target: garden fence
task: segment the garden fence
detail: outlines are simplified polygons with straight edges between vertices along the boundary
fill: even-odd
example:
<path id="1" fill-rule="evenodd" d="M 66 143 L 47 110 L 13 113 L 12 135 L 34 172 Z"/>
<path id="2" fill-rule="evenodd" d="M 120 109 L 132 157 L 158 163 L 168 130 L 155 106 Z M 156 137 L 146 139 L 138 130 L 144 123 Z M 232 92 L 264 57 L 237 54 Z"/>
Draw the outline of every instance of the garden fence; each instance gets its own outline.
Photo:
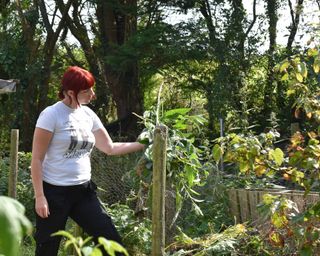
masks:
<path id="1" fill-rule="evenodd" d="M 278 195 L 282 195 L 296 203 L 299 211 L 300 212 L 304 211 L 308 205 L 315 203 L 319 200 L 319 193 L 314 192 L 310 192 L 307 196 L 304 196 L 304 191 L 292 190 L 278 190 L 274 189 L 266 190 L 260 190 L 238 189 L 230 189 L 228 191 L 229 205 L 231 213 L 237 223 L 243 223 L 249 221 L 258 222 L 262 217 L 258 210 L 258 205 L 262 202 L 264 194 Z"/>

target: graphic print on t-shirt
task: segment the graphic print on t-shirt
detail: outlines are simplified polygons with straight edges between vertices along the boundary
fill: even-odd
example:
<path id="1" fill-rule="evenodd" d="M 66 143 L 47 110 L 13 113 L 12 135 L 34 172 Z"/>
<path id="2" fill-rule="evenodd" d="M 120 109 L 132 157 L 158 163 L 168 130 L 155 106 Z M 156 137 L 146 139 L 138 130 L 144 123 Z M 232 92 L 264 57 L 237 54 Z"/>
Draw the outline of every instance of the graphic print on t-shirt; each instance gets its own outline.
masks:
<path id="1" fill-rule="evenodd" d="M 70 143 L 67 151 L 65 152 L 64 157 L 67 158 L 80 158 L 84 156 L 88 155 L 93 147 L 93 142 L 86 130 L 82 128 L 77 129 L 71 124 L 69 129 L 70 133 Z"/>

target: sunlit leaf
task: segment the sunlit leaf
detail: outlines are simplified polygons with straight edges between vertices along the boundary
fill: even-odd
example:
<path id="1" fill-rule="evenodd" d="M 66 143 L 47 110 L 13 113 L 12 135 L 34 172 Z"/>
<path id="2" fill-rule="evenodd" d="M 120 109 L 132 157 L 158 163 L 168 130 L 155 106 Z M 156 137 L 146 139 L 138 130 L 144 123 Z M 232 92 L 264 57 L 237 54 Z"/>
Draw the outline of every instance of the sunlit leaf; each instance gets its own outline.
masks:
<path id="1" fill-rule="evenodd" d="M 176 109 L 173 109 L 168 111 L 164 113 L 164 117 L 167 118 L 174 118 L 180 115 L 184 115 L 188 113 L 191 109 L 192 108 L 180 108 Z"/>
<path id="2" fill-rule="evenodd" d="M 286 73 L 281 77 L 281 81 L 287 81 L 289 79 L 289 75 L 290 74 Z"/>
<path id="3" fill-rule="evenodd" d="M 319 52 L 318 51 L 316 48 L 309 48 L 307 52 L 307 54 L 309 57 L 313 57 L 317 55 L 318 55 Z"/>
<path id="4" fill-rule="evenodd" d="M 289 89 L 289 91 L 288 89 L 286 93 L 287 95 L 288 96 L 289 96 L 295 93 L 297 91 L 293 89 Z"/>
<path id="5" fill-rule="evenodd" d="M 123 246 L 116 242 L 111 240 L 108 240 L 102 237 L 99 237 L 98 240 L 101 245 L 103 245 L 104 249 L 111 255 L 109 256 L 115 256 L 115 252 L 119 252 L 123 253 L 127 256 L 129 256 L 128 252 L 126 250 Z"/>
<path id="6" fill-rule="evenodd" d="M 313 69 L 315 73 L 319 73 L 320 68 L 319 64 L 315 62 L 313 65 Z"/>
<path id="7" fill-rule="evenodd" d="M 290 64 L 287 60 L 283 62 L 280 67 L 280 72 L 282 72 L 288 68 Z"/>
<path id="8" fill-rule="evenodd" d="M 303 82 L 303 77 L 300 73 L 296 72 L 295 75 L 296 75 L 296 79 L 300 82 Z"/>
<path id="9" fill-rule="evenodd" d="M 223 153 L 223 151 L 221 147 L 219 146 L 221 145 L 215 144 L 215 146 L 214 146 L 212 151 L 213 157 L 216 163 L 218 163 L 220 160 Z"/>
<path id="10" fill-rule="evenodd" d="M 278 166 L 279 166 L 283 163 L 284 159 L 284 155 L 283 151 L 279 148 L 274 149 L 276 150 L 270 150 L 269 153 L 269 159 L 274 161 L 277 165 Z"/>
<path id="11" fill-rule="evenodd" d="M 277 212 L 274 212 L 276 213 L 272 214 L 271 219 L 272 224 L 277 228 L 281 228 L 287 225 L 288 224 L 288 220 L 286 216 L 285 215 L 281 215 Z"/>
<path id="12" fill-rule="evenodd" d="M 239 169 L 241 173 L 247 173 L 249 171 L 250 167 L 249 163 L 247 162 L 241 162 L 239 165 Z"/>

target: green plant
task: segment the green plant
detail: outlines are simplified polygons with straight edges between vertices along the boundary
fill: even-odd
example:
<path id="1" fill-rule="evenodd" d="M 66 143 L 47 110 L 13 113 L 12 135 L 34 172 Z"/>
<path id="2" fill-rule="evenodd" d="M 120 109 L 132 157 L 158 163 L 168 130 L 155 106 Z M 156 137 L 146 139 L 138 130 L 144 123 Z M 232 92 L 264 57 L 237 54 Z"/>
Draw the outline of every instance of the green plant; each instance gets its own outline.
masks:
<path id="1" fill-rule="evenodd" d="M 249 174 L 254 174 L 259 177 L 266 176 L 271 178 L 280 177 L 284 177 L 291 182 L 297 184 L 301 188 L 305 190 L 306 195 L 312 190 L 319 188 L 319 163 L 320 149 L 319 132 L 310 132 L 305 136 L 298 132 L 292 136 L 284 153 L 280 148 L 276 148 L 272 143 L 274 136 L 270 133 L 257 136 L 246 136 L 232 134 L 218 140 L 220 144 L 215 145 L 213 152 L 216 160 L 220 159 L 223 155 L 225 160 L 237 164 L 240 173 Z M 312 206 L 304 212 L 299 213 L 294 203 L 286 198 L 282 198 L 278 196 L 266 195 L 264 198 L 263 208 L 270 218 L 270 223 L 271 227 L 267 235 L 271 246 L 282 255 L 299 252 L 303 255 L 312 255 L 319 253 L 320 235 L 320 230 L 317 219 L 320 214 L 320 208 L 318 203 Z"/>
<path id="2" fill-rule="evenodd" d="M 68 250 L 68 249 L 71 245 L 74 249 L 77 256 L 103 256 L 102 252 L 100 248 L 102 247 L 110 256 L 115 256 L 115 252 L 119 252 L 123 253 L 127 256 L 129 255 L 126 250 L 125 248 L 124 248 L 118 243 L 114 241 L 108 240 L 102 237 L 98 237 L 98 244 L 94 245 L 91 244 L 92 240 L 92 237 L 88 237 L 84 240 L 80 237 L 75 237 L 68 232 L 66 231 L 59 231 L 51 235 L 54 236 L 62 236 L 66 238 L 67 238 L 67 240 L 64 245 L 64 250 Z"/>
<path id="3" fill-rule="evenodd" d="M 148 144 L 142 160 L 142 164 L 138 165 L 139 173 L 144 180 L 144 184 L 150 184 L 152 176 L 151 168 L 152 170 L 152 150 L 153 134 L 156 124 L 162 123 L 168 127 L 167 156 L 167 160 L 166 164 L 167 170 L 167 179 L 171 187 L 175 190 L 176 202 L 176 214 L 175 218 L 177 218 L 185 200 L 190 200 L 194 209 L 197 215 L 202 213 L 198 203 L 204 201 L 197 198 L 200 195 L 194 188 L 198 186 L 203 186 L 208 175 L 209 171 L 202 165 L 202 156 L 203 150 L 196 145 L 201 143 L 201 136 L 202 128 L 207 120 L 201 115 L 196 115 L 190 114 L 191 108 L 182 108 L 165 111 L 161 116 L 154 111 L 146 111 L 141 118 L 146 128 L 140 136 L 140 142 Z"/>
<path id="4" fill-rule="evenodd" d="M 182 232 L 176 237 L 176 242 L 173 243 L 167 248 L 170 253 L 169 255 L 175 256 L 192 255 L 202 256 L 211 255 L 229 255 L 233 252 L 236 252 L 236 247 L 240 240 L 246 233 L 246 229 L 244 225 L 238 224 L 239 225 L 232 226 L 226 229 L 220 233 L 213 233 L 194 239 L 191 238 Z"/>
<path id="5" fill-rule="evenodd" d="M 34 212 L 34 204 L 32 184 L 31 177 L 30 169 L 31 157 L 31 152 L 18 152 L 18 174 L 16 187 L 17 201 L 22 202 L 26 210 L 26 215 L 31 222 L 34 222 L 35 217 Z M 10 159 L 8 156 L 3 156 L 5 157 L 0 158 L 0 170 L 1 174 L 0 177 L 0 195 L 8 195 L 8 187 Z"/>
<path id="6" fill-rule="evenodd" d="M 31 234 L 32 228 L 30 221 L 24 216 L 25 210 L 24 206 L 16 200 L 5 196 L 0 196 L 0 227 L 1 225 L 0 234 L 0 254 L 8 256 L 19 256 L 19 246 L 24 235 Z"/>
<path id="7" fill-rule="evenodd" d="M 117 229 L 122 236 L 123 242 L 131 255 L 136 255 L 136 253 L 147 255 L 150 255 L 151 251 L 151 238 L 152 234 L 151 227 L 151 222 L 148 218 L 138 219 L 133 210 L 126 205 L 118 203 L 106 208 L 106 210 L 111 217 Z"/>

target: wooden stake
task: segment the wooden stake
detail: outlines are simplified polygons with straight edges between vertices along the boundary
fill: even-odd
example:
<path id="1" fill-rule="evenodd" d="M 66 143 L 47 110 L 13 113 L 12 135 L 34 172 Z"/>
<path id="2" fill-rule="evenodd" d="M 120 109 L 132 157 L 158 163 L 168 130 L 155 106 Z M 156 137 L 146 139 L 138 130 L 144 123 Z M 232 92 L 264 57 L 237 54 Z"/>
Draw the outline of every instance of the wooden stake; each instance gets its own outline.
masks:
<path id="1" fill-rule="evenodd" d="M 156 126 L 154 133 L 153 156 L 153 177 L 152 212 L 152 256 L 165 256 L 165 201 L 166 177 L 166 159 L 167 137 L 167 126 Z"/>
<path id="2" fill-rule="evenodd" d="M 10 155 L 10 170 L 9 177 L 8 192 L 8 196 L 14 198 L 16 198 L 16 190 L 18 171 L 18 154 L 19 134 L 19 130 L 17 129 L 12 129 L 11 132 L 11 136 Z"/>

